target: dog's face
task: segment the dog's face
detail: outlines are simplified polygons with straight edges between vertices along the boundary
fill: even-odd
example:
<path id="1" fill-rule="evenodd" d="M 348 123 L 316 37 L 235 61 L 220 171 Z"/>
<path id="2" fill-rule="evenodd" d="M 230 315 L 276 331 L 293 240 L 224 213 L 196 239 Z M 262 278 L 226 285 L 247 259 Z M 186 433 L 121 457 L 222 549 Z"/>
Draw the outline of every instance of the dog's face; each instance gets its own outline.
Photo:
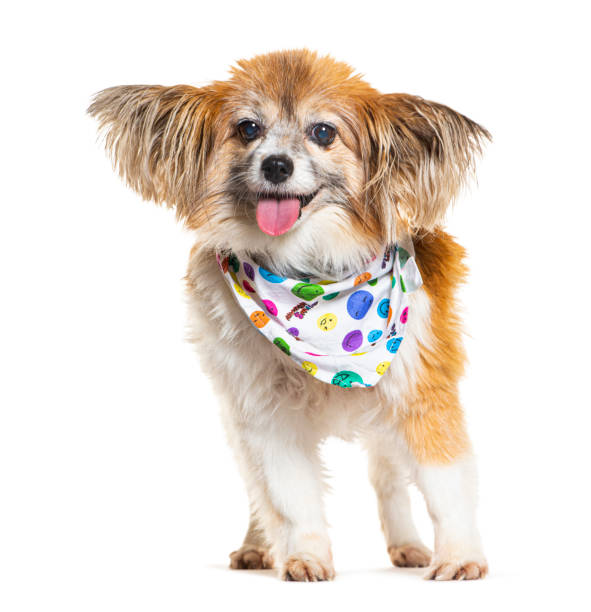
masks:
<path id="1" fill-rule="evenodd" d="M 362 170 L 360 160 L 342 138 L 346 128 L 338 114 L 319 101 L 305 100 L 286 111 L 282 101 L 266 100 L 262 97 L 258 101 L 234 110 L 231 121 L 237 134 L 227 152 L 227 175 L 221 178 L 230 193 L 232 203 L 240 205 L 232 214 L 244 216 L 247 223 L 256 220 L 259 229 L 271 237 L 281 236 L 293 229 L 305 225 L 313 215 L 313 211 L 321 207 L 340 207 L 352 214 L 354 209 L 351 203 L 362 189 Z"/>
<path id="2" fill-rule="evenodd" d="M 337 271 L 394 238 L 400 223 L 412 231 L 428 231 L 437 225 L 469 172 L 486 131 L 474 122 L 444 106 L 404 94 L 383 95 L 369 86 L 346 65 L 304 50 L 268 54 L 238 63 L 229 80 L 198 89 L 193 87 L 123 86 L 99 92 L 89 112 L 98 117 L 121 175 L 144 197 L 176 206 L 178 215 L 212 248 L 242 250 L 263 256 L 279 270 Z"/>

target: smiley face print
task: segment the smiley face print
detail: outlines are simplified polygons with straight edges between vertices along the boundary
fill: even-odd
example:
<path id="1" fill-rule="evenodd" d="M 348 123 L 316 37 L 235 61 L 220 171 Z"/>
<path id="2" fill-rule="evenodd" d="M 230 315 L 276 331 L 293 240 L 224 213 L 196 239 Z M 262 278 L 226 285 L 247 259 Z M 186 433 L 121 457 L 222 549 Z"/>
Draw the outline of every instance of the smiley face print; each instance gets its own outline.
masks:
<path id="1" fill-rule="evenodd" d="M 383 361 L 378 364 L 376 368 L 376 372 L 381 376 L 386 372 L 389 367 L 391 362 L 387 361 Z"/>
<path id="2" fill-rule="evenodd" d="M 377 341 L 383 334 L 382 330 L 374 330 L 370 331 L 367 338 L 370 343 L 373 343 Z"/>
<path id="3" fill-rule="evenodd" d="M 359 330 L 354 330 L 346 334 L 342 342 L 342 347 L 345 351 L 349 352 L 353 352 L 357 350 L 362 344 L 363 340 L 363 333 Z"/>
<path id="4" fill-rule="evenodd" d="M 297 283 L 290 291 L 299 298 L 306 301 L 310 301 L 319 296 L 323 295 L 324 291 L 323 287 L 317 284 L 301 283 Z"/>
<path id="5" fill-rule="evenodd" d="M 289 344 L 283 339 L 281 337 L 277 337 L 273 340 L 273 344 L 276 346 L 283 352 L 287 355 L 290 355 L 291 353 Z"/>
<path id="6" fill-rule="evenodd" d="M 387 343 L 387 349 L 390 353 L 394 353 L 393 354 L 397 352 L 403 339 L 402 337 L 397 337 L 390 339 Z"/>
<path id="7" fill-rule="evenodd" d="M 313 376 L 317 373 L 318 369 L 317 365 L 309 361 L 303 361 L 301 365 L 304 370 L 308 373 Z"/>
<path id="8" fill-rule="evenodd" d="M 277 316 L 278 312 L 278 310 L 274 302 L 270 300 L 266 299 L 263 299 L 262 301 L 266 308 L 269 313 L 274 316 Z"/>
<path id="9" fill-rule="evenodd" d="M 246 275 L 251 281 L 255 281 L 255 275 L 253 266 L 249 263 L 247 262 L 243 262 L 243 268 Z"/>
<path id="10" fill-rule="evenodd" d="M 353 383 L 357 383 L 360 385 L 364 384 L 362 377 L 357 373 L 352 371 L 343 370 L 336 373 L 332 379 L 331 384 L 345 388 L 351 388 Z"/>
<path id="11" fill-rule="evenodd" d="M 228 260 L 229 265 L 235 274 L 237 274 L 239 270 L 240 266 L 240 264 L 238 258 L 233 253 L 229 255 Z"/>
<path id="12" fill-rule="evenodd" d="M 237 294 L 238 293 L 242 297 L 250 299 L 250 297 L 244 290 L 240 285 L 235 282 L 234 283 L 234 288 Z"/>
<path id="13" fill-rule="evenodd" d="M 353 319 L 359 320 L 366 316 L 373 302 L 374 298 L 372 294 L 364 290 L 355 291 L 348 299 L 347 304 L 347 311 Z"/>
<path id="14" fill-rule="evenodd" d="M 408 319 L 408 307 L 405 307 L 401 314 L 400 318 L 400 322 L 404 324 L 406 324 Z"/>
<path id="15" fill-rule="evenodd" d="M 370 280 L 371 278 L 371 273 L 367 272 L 361 274 L 356 277 L 354 282 L 354 286 L 356 286 Z"/>
<path id="16" fill-rule="evenodd" d="M 244 280 L 243 283 L 242 283 L 245 290 L 251 293 L 255 293 L 255 290 L 247 280 Z"/>
<path id="17" fill-rule="evenodd" d="M 260 262 L 249 259 L 247 252 L 240 252 L 237 257 L 227 251 L 219 253 L 218 262 L 222 277 L 249 321 L 267 340 L 293 360 L 298 370 L 312 376 L 319 381 L 346 389 L 371 387 L 384 377 L 399 352 L 410 312 L 409 302 L 401 282 L 400 252 L 390 247 L 382 260 L 381 254 L 346 278 L 337 280 L 325 280 L 316 276 L 294 278 L 284 277 L 260 267 Z M 403 278 L 418 276 L 412 256 L 407 261 Z M 407 281 L 406 291 L 414 291 L 416 282 L 411 287 Z M 275 359 L 286 359 L 274 353 Z M 249 360 L 248 349 L 243 357 Z"/>
<path id="18" fill-rule="evenodd" d="M 274 274 L 267 270 L 259 266 L 259 272 L 263 279 L 270 283 L 274 284 L 278 284 L 283 283 L 286 279 L 275 274 Z"/>
<path id="19" fill-rule="evenodd" d="M 390 307 L 390 300 L 386 298 L 387 299 L 382 299 L 378 305 L 377 309 L 378 315 L 382 318 L 387 318 L 389 313 Z"/>
<path id="20" fill-rule="evenodd" d="M 257 310 L 251 314 L 249 318 L 256 327 L 260 329 L 264 327 L 270 320 L 268 316 L 261 310 Z"/>
<path id="21" fill-rule="evenodd" d="M 317 319 L 317 324 L 319 328 L 323 331 L 329 331 L 334 329 L 337 324 L 338 319 L 333 313 L 328 313 L 323 315 Z"/>

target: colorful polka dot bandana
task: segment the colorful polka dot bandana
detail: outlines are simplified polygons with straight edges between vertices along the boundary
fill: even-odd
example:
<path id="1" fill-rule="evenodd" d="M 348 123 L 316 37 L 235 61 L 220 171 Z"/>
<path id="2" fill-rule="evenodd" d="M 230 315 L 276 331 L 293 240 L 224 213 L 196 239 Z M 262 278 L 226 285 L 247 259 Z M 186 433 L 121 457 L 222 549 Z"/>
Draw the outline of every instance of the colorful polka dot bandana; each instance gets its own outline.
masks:
<path id="1" fill-rule="evenodd" d="M 385 248 L 383 255 L 370 261 L 364 271 L 339 281 L 311 278 L 293 279 L 278 276 L 258 265 L 251 259 L 234 253 L 217 255 L 217 259 L 225 279 L 237 301 L 252 323 L 275 347 L 289 356 L 310 375 L 327 383 L 345 388 L 374 386 L 390 365 L 402 342 L 406 325 L 410 315 L 407 294 L 421 287 L 422 280 L 411 251 L 397 245 Z"/>

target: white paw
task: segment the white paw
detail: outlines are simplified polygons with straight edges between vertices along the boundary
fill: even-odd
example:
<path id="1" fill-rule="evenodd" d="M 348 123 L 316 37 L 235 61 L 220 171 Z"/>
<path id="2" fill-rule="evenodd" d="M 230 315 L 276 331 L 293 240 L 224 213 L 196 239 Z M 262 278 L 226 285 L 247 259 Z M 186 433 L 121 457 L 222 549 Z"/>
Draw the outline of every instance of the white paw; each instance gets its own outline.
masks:
<path id="1" fill-rule="evenodd" d="M 488 565 L 483 559 L 479 561 L 466 561 L 462 562 L 446 561 L 435 562 L 429 569 L 427 574 L 425 575 L 425 579 L 430 580 L 443 581 L 458 580 L 475 580 L 484 578 L 488 572 Z"/>
<path id="2" fill-rule="evenodd" d="M 282 579 L 286 581 L 308 582 L 312 582 L 332 580 L 335 574 L 332 563 L 323 561 L 314 555 L 309 553 L 297 553 L 292 555 L 285 561 L 280 574 Z"/>

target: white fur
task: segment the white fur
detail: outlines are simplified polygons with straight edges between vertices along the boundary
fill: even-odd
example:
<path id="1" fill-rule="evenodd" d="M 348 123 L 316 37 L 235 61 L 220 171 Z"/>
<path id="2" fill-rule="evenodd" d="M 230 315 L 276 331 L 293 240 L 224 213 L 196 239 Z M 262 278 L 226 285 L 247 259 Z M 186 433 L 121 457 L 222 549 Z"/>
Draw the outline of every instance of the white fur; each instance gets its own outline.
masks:
<path id="1" fill-rule="evenodd" d="M 249 86 L 251 71 L 245 63 L 230 81 L 243 95 L 224 97 L 225 112 L 212 106 L 219 83 L 200 90 L 184 86 L 169 88 L 143 86 L 110 88 L 98 94 L 90 109 L 107 133 L 107 145 L 123 178 L 144 197 L 175 204 L 190 228 L 199 228 L 188 272 L 192 338 L 221 398 L 226 429 L 247 486 L 252 514 L 245 544 L 264 557 L 269 546 L 284 577 L 300 580 L 329 578 L 334 574 L 322 505 L 322 482 L 318 446 L 327 435 L 361 439 L 370 451 L 370 474 L 378 495 L 382 522 L 389 547 L 411 544 L 426 558 L 411 519 L 404 482 L 412 476 L 425 495 L 436 530 L 435 577 L 478 577 L 478 567 L 454 569 L 459 562 L 480 562 L 482 557 L 473 515 L 474 500 L 469 457 L 443 469 L 418 465 L 397 430 L 400 418 L 409 413 L 423 356 L 431 348 L 431 305 L 424 289 L 410 294 L 404 342 L 377 387 L 345 389 L 315 380 L 258 333 L 239 307 L 221 275 L 214 253 L 246 253 L 257 263 L 281 276 L 314 276 L 338 280 L 362 269 L 365 261 L 396 238 L 397 220 L 406 219 L 412 227 L 428 229 L 440 222 L 488 132 L 449 108 L 408 95 L 382 96 L 350 74 L 349 68 L 303 50 L 270 55 L 284 73 L 292 62 L 336 66 L 344 84 L 353 84 L 354 103 L 337 109 L 338 103 L 318 104 L 318 91 L 294 113 L 285 112 L 285 103 L 266 96 L 260 82 Z M 287 195 L 313 195 L 290 230 L 279 236 L 269 237 L 256 226 L 256 206 L 261 193 L 280 199 Z M 265 157 L 287 154 L 294 163 L 293 173 L 277 185 L 268 183 L 261 166 Z M 312 125 L 326 120 L 338 128 L 334 141 L 327 147 L 314 141 Z M 249 142 L 239 141 L 236 126 L 241 119 L 258 120 L 261 136 Z M 282 78 L 276 68 L 257 78 Z M 394 98 L 400 103 L 400 115 L 390 109 Z M 240 567 L 239 550 L 231 562 Z M 223 116 L 231 107 L 234 120 Z M 373 141 L 370 147 L 358 130 Z"/>
<path id="2" fill-rule="evenodd" d="M 318 455 L 318 446 L 323 439 L 332 435 L 347 439 L 360 438 L 370 451 L 370 474 L 378 495 L 381 518 L 388 546 L 421 544 L 411 518 L 406 486 L 409 478 L 413 478 L 425 496 L 436 529 L 435 562 L 479 561 L 483 559 L 474 520 L 474 498 L 469 457 L 449 467 L 424 467 L 415 462 L 395 426 L 414 384 L 421 348 L 429 346 L 430 300 L 422 289 L 410 295 L 411 307 L 404 343 L 377 387 L 362 389 L 344 389 L 321 382 L 308 375 L 289 358 L 270 344 L 249 322 L 222 278 L 211 247 L 211 233 L 208 240 L 201 241 L 205 246 L 195 251 L 189 266 L 191 335 L 202 358 L 202 367 L 211 377 L 222 399 L 224 423 L 246 484 L 253 516 L 245 544 L 271 548 L 271 553 L 281 572 L 290 559 L 310 557 L 332 569 L 330 546 L 322 504 L 322 468 Z M 316 260 L 321 261 L 340 256 L 332 265 L 338 269 L 355 262 L 358 248 L 353 242 L 350 251 L 332 242 L 329 231 L 327 239 L 316 245 Z M 284 253 L 279 243 L 274 259 L 294 257 L 292 252 Z M 255 522 L 264 533 L 264 537 L 251 537 Z M 296 265 L 305 267 L 305 250 Z M 310 232 L 303 232 L 302 241 L 310 240 Z"/>
<path id="3" fill-rule="evenodd" d="M 302 137 L 293 130 L 293 126 L 287 121 L 278 121 L 266 129 L 265 137 L 255 142 L 255 146 L 246 175 L 248 187 L 255 193 L 265 191 L 306 194 L 313 192 L 320 186 L 314 176 L 311 164 L 311 159 L 304 148 L 300 143 Z M 294 167 L 293 174 L 284 182 L 278 185 L 265 181 L 261 168 L 263 160 L 272 155 L 279 155 L 288 156 L 293 161 Z"/>
<path id="4" fill-rule="evenodd" d="M 425 466 L 413 461 L 412 470 L 413 478 L 424 495 L 429 513 L 433 522 L 435 531 L 435 556 L 432 564 L 454 563 L 459 566 L 471 561 L 486 565 L 475 520 L 476 496 L 476 473 L 473 456 L 469 455 L 451 465 L 441 466 Z"/>

